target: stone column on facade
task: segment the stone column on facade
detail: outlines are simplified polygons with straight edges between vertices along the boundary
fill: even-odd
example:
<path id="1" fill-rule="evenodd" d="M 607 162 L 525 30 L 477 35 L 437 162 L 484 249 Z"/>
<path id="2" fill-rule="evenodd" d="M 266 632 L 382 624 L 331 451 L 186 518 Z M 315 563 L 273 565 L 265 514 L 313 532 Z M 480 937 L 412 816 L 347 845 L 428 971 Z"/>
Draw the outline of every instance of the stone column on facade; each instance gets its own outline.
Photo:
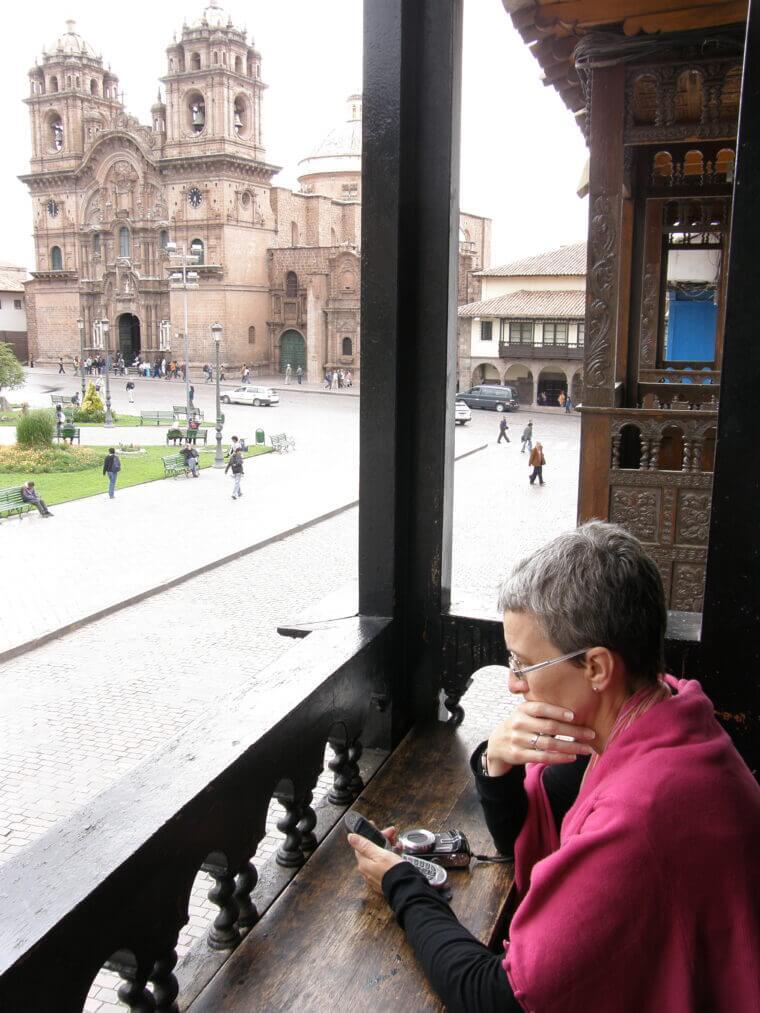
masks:
<path id="1" fill-rule="evenodd" d="M 306 361 L 307 383 L 318 383 L 322 381 L 325 362 L 324 356 L 326 348 L 327 338 L 324 313 L 326 301 L 327 281 L 327 275 L 311 275 L 307 291 Z"/>

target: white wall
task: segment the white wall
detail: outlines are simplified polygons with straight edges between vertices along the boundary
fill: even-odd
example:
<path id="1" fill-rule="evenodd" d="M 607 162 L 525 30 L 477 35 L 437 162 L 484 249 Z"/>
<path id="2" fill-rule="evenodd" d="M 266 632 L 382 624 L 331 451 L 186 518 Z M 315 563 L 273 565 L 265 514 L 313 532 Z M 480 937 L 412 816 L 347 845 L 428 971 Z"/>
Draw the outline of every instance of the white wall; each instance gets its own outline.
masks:
<path id="1" fill-rule="evenodd" d="M 482 278 L 482 289 L 481 302 L 522 290 L 537 291 L 585 291 L 585 276 L 523 276 Z"/>
<path id="2" fill-rule="evenodd" d="M 25 332 L 27 328 L 26 314 L 24 308 L 24 292 L 8 292 L 0 291 L 0 331 L 17 332 Z M 19 310 L 14 308 L 15 300 L 20 300 L 22 308 Z"/>
<path id="3" fill-rule="evenodd" d="M 470 354 L 472 359 L 487 359 L 499 357 L 500 326 L 500 319 L 486 317 L 471 320 L 471 328 Z M 481 331 L 481 322 L 484 319 L 492 321 L 492 341 L 482 341 L 480 337 Z M 577 347 L 577 338 L 578 322 L 570 321 L 568 331 L 568 345 L 573 348 Z M 543 321 L 535 321 L 533 327 L 533 342 L 537 345 L 543 345 Z M 508 341 L 508 329 L 509 325 L 508 320 L 505 326 L 504 340 Z M 558 358 L 562 358 L 562 346 L 557 346 Z"/>

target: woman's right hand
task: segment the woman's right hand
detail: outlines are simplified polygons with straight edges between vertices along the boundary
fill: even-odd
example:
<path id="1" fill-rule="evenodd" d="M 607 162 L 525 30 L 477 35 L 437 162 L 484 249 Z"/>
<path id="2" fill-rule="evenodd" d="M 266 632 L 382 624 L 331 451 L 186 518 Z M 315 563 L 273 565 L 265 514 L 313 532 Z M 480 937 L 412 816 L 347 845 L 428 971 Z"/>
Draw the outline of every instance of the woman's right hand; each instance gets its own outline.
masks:
<path id="1" fill-rule="evenodd" d="M 493 730 L 487 744 L 487 763 L 489 776 L 497 776 L 507 773 L 512 766 L 535 762 L 550 764 L 571 763 L 580 755 L 590 755 L 594 750 L 590 744 L 595 738 L 595 730 L 574 723 L 573 713 L 555 705 L 534 701 L 524 701 L 501 723 Z M 557 735 L 572 737 L 573 741 L 558 740 Z"/>

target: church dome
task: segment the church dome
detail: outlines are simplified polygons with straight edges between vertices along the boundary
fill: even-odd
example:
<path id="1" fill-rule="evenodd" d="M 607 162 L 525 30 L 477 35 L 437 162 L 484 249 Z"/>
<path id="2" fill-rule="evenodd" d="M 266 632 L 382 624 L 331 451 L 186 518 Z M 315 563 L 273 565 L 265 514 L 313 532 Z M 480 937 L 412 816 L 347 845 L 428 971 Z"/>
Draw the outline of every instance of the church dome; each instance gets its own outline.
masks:
<path id="1" fill-rule="evenodd" d="M 97 59 L 98 55 L 90 45 L 75 30 L 76 24 L 75 20 L 67 20 L 66 25 L 66 31 L 60 35 L 51 48 L 45 50 L 46 54 L 52 56 L 77 56 Z"/>
<path id="2" fill-rule="evenodd" d="M 191 27 L 196 27 L 222 28 L 233 25 L 231 17 L 220 5 L 219 0 L 209 0 L 208 4 L 206 5 L 200 18 L 191 23 Z"/>
<path id="3" fill-rule="evenodd" d="M 310 177 L 349 173 L 361 174 L 362 128 L 362 97 L 357 93 L 348 98 L 348 119 L 331 130 L 307 157 L 299 162 L 299 182 L 307 184 Z"/>

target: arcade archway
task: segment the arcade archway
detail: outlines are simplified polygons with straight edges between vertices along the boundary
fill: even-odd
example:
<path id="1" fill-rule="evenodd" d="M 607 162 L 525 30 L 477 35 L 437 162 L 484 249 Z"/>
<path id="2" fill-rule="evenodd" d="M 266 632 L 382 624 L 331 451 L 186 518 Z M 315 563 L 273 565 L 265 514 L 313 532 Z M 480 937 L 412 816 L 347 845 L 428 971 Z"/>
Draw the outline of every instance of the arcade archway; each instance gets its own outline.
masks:
<path id="1" fill-rule="evenodd" d="M 560 392 L 567 394 L 568 388 L 567 375 L 563 370 L 551 367 L 546 369 L 542 369 L 538 378 L 538 403 L 542 403 L 542 394 L 546 397 L 546 404 L 553 406 L 557 406 Z"/>
<path id="2" fill-rule="evenodd" d="M 499 373 L 494 365 L 487 363 L 481 363 L 473 369 L 472 376 L 472 382 L 473 386 L 485 384 L 500 384 L 500 378 Z"/>
<path id="3" fill-rule="evenodd" d="M 534 383 L 532 371 L 526 366 L 518 363 L 514 363 L 509 366 L 504 375 L 504 384 L 517 388 L 518 399 L 521 404 L 525 405 L 529 405 L 533 404 Z"/>
<path id="4" fill-rule="evenodd" d="M 131 366 L 136 356 L 141 352 L 141 331 L 139 318 L 132 313 L 123 313 L 118 320 L 118 349 L 123 357 L 126 364 Z"/>

